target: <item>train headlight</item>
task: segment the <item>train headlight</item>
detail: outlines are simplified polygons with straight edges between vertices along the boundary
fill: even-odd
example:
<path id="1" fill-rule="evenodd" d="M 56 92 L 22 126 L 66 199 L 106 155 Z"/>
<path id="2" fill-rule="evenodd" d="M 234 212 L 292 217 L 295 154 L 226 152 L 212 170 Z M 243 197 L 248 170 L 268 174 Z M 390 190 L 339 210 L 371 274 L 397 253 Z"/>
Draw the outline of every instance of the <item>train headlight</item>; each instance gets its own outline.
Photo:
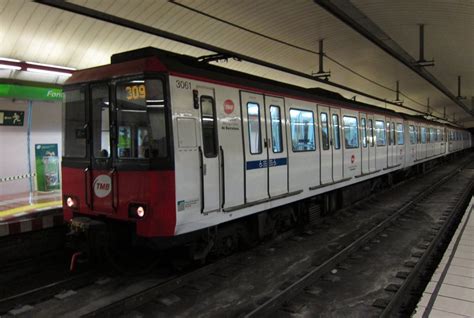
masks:
<path id="1" fill-rule="evenodd" d="M 136 209 L 136 213 L 138 217 L 143 218 L 145 214 L 145 211 L 144 207 L 140 206 Z"/>
<path id="2" fill-rule="evenodd" d="M 65 195 L 64 198 L 65 205 L 69 208 L 73 209 L 77 209 L 79 207 L 78 200 L 77 198 L 73 196 Z"/>
<path id="3" fill-rule="evenodd" d="M 145 204 L 137 203 L 133 203 L 129 205 L 129 217 L 137 219 L 141 219 L 145 217 L 147 210 L 147 208 Z"/>

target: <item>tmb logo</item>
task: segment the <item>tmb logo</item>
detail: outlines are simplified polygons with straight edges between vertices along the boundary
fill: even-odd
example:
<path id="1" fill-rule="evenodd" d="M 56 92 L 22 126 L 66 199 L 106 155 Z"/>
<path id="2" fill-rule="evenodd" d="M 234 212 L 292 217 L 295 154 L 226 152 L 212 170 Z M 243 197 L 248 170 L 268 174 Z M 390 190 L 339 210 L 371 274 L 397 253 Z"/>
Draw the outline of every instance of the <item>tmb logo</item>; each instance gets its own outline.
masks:
<path id="1" fill-rule="evenodd" d="M 111 178 L 107 175 L 100 175 L 95 178 L 95 179 L 93 183 L 93 187 L 95 195 L 100 198 L 103 198 L 109 195 L 111 191 L 112 186 L 111 185 Z"/>
<path id="2" fill-rule="evenodd" d="M 235 106 L 232 100 L 228 99 L 226 100 L 225 100 L 223 105 L 224 107 L 224 111 L 226 114 L 230 114 L 234 112 Z"/>

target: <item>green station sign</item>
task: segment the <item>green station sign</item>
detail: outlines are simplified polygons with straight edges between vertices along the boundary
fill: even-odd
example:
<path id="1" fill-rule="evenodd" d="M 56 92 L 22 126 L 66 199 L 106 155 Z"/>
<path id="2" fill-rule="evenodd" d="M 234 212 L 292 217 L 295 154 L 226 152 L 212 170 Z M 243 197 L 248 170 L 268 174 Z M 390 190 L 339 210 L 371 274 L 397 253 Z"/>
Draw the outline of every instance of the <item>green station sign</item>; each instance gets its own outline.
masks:
<path id="1" fill-rule="evenodd" d="M 30 100 L 53 101 L 62 101 L 64 94 L 62 88 L 57 88 L 39 87 L 22 85 L 10 84 L 0 84 L 0 98 L 4 97 L 8 98 L 12 98 Z"/>
<path id="2" fill-rule="evenodd" d="M 0 110 L 0 126 L 23 126 L 24 122 L 24 111 L 14 111 Z"/>

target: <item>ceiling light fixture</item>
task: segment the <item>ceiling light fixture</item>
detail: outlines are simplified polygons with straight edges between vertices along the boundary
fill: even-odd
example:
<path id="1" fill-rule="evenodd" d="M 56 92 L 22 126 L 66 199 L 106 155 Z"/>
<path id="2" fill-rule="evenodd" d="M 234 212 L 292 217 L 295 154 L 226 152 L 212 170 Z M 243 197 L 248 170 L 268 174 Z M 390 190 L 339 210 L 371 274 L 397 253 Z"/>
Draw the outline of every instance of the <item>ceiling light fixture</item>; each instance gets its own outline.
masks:
<path id="1" fill-rule="evenodd" d="M 77 69 L 73 68 L 61 66 L 54 65 L 41 63 L 26 61 L 27 64 L 39 66 L 44 67 L 58 69 L 68 70 L 73 71 Z"/>
<path id="2" fill-rule="evenodd" d="M 0 63 L 0 69 L 18 70 L 19 70 L 23 69 L 19 66 L 4 64 Z"/>
<path id="3" fill-rule="evenodd" d="M 72 72 L 67 72 L 48 70 L 49 69 L 36 68 L 28 67 L 26 70 L 30 72 L 34 72 L 48 74 L 52 75 L 67 76 L 71 76 L 72 74 Z"/>

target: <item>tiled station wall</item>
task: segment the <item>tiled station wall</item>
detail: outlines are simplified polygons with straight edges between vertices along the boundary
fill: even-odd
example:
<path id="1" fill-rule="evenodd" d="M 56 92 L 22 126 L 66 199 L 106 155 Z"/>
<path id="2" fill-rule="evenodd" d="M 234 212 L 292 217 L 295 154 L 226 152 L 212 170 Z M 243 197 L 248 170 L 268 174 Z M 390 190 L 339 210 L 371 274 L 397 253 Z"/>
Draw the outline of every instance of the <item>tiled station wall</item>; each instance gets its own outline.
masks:
<path id="1" fill-rule="evenodd" d="M 0 110 L 19 111 L 25 111 L 25 121 L 24 125 L 19 127 L 11 126 L 0 126 L 0 195 L 5 195 L 28 192 L 29 190 L 28 165 L 27 132 L 28 122 L 28 102 L 22 100 L 0 99 Z M 62 117 L 61 102 L 46 102 L 32 101 L 32 121 L 30 141 L 30 150 L 32 173 L 36 173 L 35 162 L 35 144 L 58 144 L 59 159 L 62 153 L 62 137 L 61 133 L 62 127 Z M 33 190 L 37 190 L 36 179 L 33 176 Z M 5 181 L 6 178 L 15 180 Z"/>

